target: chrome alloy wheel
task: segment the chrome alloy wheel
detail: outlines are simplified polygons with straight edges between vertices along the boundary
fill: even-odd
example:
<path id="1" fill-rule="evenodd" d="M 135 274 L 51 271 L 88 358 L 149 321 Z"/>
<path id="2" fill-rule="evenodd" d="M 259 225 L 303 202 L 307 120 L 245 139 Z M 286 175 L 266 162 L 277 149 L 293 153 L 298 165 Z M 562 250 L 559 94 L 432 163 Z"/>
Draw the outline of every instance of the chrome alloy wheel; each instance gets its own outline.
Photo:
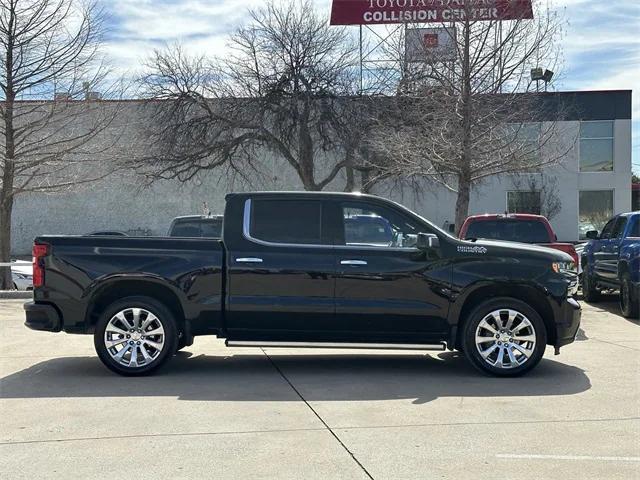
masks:
<path id="1" fill-rule="evenodd" d="M 507 369 L 518 367 L 527 362 L 534 352 L 537 337 L 532 323 L 525 315 L 518 311 L 511 309 L 500 309 L 490 313 L 479 323 L 475 333 L 476 348 L 486 363 L 496 368 Z"/>
<path id="2" fill-rule="evenodd" d="M 104 332 L 104 344 L 111 358 L 121 365 L 131 368 L 147 366 L 157 359 L 165 345 L 165 334 L 163 326 L 157 317 L 150 311 L 140 308 L 128 308 L 116 313 L 109 321 Z"/>

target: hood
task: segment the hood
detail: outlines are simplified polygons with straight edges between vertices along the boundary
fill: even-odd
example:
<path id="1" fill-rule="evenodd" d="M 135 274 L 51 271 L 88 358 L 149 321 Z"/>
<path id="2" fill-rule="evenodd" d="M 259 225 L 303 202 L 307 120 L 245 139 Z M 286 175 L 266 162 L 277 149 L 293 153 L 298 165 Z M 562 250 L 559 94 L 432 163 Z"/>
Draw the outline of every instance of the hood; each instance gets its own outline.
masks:
<path id="1" fill-rule="evenodd" d="M 492 240 L 479 240 L 475 241 L 460 241 L 457 252 L 466 253 L 484 254 L 494 256 L 505 256 L 521 258 L 534 258 L 551 261 L 564 262 L 574 262 L 573 258 L 567 253 L 554 249 L 531 244 L 506 241 Z"/>

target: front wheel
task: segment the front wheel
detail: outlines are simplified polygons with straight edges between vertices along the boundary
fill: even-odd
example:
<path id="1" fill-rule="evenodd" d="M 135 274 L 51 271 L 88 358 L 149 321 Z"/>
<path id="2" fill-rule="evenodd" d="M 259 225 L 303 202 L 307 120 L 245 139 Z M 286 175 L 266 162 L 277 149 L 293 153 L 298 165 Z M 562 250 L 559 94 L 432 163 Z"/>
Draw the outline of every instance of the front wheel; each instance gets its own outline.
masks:
<path id="1" fill-rule="evenodd" d="M 640 300 L 637 293 L 634 295 L 633 287 L 630 276 L 627 273 L 622 275 L 620 291 L 620 305 L 621 311 L 624 317 L 629 318 L 638 319 L 640 311 Z"/>
<path id="2" fill-rule="evenodd" d="M 125 298 L 112 304 L 104 310 L 96 325 L 94 337 L 95 349 L 102 362 L 111 370 L 119 374 L 127 376 L 146 375 L 156 370 L 172 357 L 175 352 L 177 339 L 176 323 L 173 315 L 164 305 L 153 298 L 139 296 Z"/>
<path id="3" fill-rule="evenodd" d="M 588 270 L 588 266 L 585 262 L 583 269 L 582 277 L 582 281 L 581 285 L 583 298 L 585 302 L 594 303 L 600 300 L 600 292 L 596 288 L 595 282 L 592 276 L 589 275 Z"/>
<path id="4" fill-rule="evenodd" d="M 543 357 L 547 338 L 545 325 L 538 313 L 524 302 L 511 298 L 505 297 L 490 300 L 482 303 L 470 314 L 463 328 L 463 350 L 468 360 L 477 368 L 487 374 L 506 377 L 522 375 L 535 367 Z"/>

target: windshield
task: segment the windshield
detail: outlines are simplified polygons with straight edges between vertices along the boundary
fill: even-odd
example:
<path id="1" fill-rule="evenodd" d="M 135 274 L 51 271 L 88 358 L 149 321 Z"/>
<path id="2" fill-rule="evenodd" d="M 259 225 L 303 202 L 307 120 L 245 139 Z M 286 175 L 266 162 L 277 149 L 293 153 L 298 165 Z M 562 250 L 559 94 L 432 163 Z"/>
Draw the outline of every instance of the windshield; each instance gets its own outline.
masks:
<path id="1" fill-rule="evenodd" d="M 545 226 L 542 222 L 535 220 L 506 220 L 485 220 L 472 222 L 469 226 L 465 235 L 465 239 L 476 238 L 511 241 L 525 243 L 549 243 L 549 235 Z"/>

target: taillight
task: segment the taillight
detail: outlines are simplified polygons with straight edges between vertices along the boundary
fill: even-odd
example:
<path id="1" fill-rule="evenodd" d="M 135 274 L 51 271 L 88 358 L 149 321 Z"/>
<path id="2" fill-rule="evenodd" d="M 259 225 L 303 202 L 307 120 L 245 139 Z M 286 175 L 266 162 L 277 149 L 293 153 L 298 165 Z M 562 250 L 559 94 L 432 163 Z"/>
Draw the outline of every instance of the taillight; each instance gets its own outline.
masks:
<path id="1" fill-rule="evenodd" d="M 34 244 L 33 249 L 33 287 L 40 287 L 44 285 L 44 278 L 45 274 L 44 263 L 44 258 L 48 252 L 48 245 L 44 244 Z"/>

